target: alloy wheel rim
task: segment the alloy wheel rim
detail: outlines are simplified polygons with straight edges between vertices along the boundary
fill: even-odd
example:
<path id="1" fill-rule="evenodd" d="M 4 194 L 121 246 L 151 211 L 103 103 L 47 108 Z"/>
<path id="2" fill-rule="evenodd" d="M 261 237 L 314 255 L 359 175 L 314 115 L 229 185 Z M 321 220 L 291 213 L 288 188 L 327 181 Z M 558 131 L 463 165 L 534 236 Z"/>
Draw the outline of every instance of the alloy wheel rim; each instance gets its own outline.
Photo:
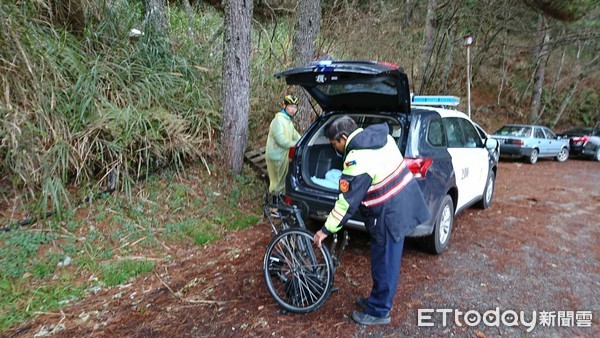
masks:
<path id="1" fill-rule="evenodd" d="M 448 205 L 446 205 L 443 210 L 441 220 L 440 219 L 439 235 L 440 243 L 443 244 L 447 241 L 449 234 L 451 223 L 451 216 L 450 209 Z"/>
<path id="2" fill-rule="evenodd" d="M 565 160 L 567 154 L 566 149 L 563 148 L 559 154 L 559 160 Z"/>
<path id="3" fill-rule="evenodd" d="M 537 151 L 534 150 L 531 154 L 530 158 L 532 163 L 533 163 L 537 162 L 537 158 L 538 156 Z"/>
<path id="4" fill-rule="evenodd" d="M 486 199 L 486 203 L 490 203 L 492 197 L 494 185 L 494 180 L 490 176 L 488 183 L 488 190 L 487 188 L 485 199 Z"/>

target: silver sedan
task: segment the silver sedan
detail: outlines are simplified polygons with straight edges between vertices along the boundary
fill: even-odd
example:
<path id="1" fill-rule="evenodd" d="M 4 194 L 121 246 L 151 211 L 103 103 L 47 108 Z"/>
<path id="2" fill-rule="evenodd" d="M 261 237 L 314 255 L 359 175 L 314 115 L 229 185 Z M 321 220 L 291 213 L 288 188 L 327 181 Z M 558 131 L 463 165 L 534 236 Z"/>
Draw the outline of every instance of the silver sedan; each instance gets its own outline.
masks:
<path id="1" fill-rule="evenodd" d="M 562 162 L 566 161 L 569 156 L 569 140 L 556 135 L 553 131 L 544 126 L 516 124 L 512 124 L 503 126 L 491 136 L 498 141 L 500 145 L 500 156 L 514 156 L 526 158 L 529 163 L 533 164 L 537 162 L 539 157 L 554 157 L 557 161 Z"/>

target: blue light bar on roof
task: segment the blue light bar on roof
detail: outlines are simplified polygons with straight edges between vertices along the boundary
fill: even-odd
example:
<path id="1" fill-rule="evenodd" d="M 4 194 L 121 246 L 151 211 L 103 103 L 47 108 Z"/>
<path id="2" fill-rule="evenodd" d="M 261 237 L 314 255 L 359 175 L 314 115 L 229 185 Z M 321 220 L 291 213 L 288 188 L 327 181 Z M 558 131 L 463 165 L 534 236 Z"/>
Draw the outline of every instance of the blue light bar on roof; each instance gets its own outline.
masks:
<path id="1" fill-rule="evenodd" d="M 316 62 L 318 66 L 327 66 L 331 65 L 333 61 L 330 59 L 321 59 L 323 60 L 319 60 Z"/>
<path id="2" fill-rule="evenodd" d="M 458 106 L 460 103 L 460 98 L 455 96 L 446 96 L 442 95 L 436 96 L 430 96 L 424 95 L 420 96 L 416 95 L 412 96 L 411 105 L 420 106 Z"/>

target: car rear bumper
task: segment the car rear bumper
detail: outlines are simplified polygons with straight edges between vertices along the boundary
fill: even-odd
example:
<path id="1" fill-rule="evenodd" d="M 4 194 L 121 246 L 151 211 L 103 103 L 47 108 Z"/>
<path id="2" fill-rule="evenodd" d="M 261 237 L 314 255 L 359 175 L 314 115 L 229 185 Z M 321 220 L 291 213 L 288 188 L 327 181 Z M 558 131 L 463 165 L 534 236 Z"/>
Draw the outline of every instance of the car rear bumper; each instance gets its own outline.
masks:
<path id="1" fill-rule="evenodd" d="M 288 195 L 291 199 L 293 204 L 300 206 L 304 210 L 303 214 L 308 216 L 311 219 L 320 222 L 324 222 L 326 219 L 329 213 L 333 208 L 335 200 L 330 198 L 316 198 L 304 194 L 292 193 L 288 191 Z M 433 232 L 433 224 L 419 224 L 412 233 L 406 237 L 421 237 L 429 235 Z M 367 231 L 363 220 L 359 217 L 354 216 L 346 225 L 347 228 L 363 231 Z"/>
<path id="2" fill-rule="evenodd" d="M 571 146 L 570 149 L 570 154 L 575 155 L 579 155 L 584 153 L 584 147 L 582 146 Z"/>
<path id="3" fill-rule="evenodd" d="M 500 153 L 501 155 L 520 156 L 530 156 L 533 149 L 534 148 L 527 148 L 515 146 L 500 145 Z"/>
<path id="4" fill-rule="evenodd" d="M 581 150 L 580 154 L 581 156 L 592 157 L 596 156 L 596 154 L 597 150 L 590 148 L 591 149 L 585 148 Z"/>

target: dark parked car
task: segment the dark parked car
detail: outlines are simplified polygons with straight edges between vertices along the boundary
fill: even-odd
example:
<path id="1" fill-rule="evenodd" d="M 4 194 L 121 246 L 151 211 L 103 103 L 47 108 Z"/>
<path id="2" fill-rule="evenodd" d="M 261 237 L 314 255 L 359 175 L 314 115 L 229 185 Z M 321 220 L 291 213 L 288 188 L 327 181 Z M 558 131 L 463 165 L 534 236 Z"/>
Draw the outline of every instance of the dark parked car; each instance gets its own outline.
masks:
<path id="1" fill-rule="evenodd" d="M 589 157 L 597 161 L 600 161 L 600 128 L 573 128 L 558 134 L 561 136 L 569 139 L 570 145 L 570 151 L 572 155 Z"/>
<path id="2" fill-rule="evenodd" d="M 515 124 L 511 124 L 503 126 L 491 136 L 499 141 L 500 145 L 500 156 L 516 156 L 526 158 L 531 164 L 535 164 L 540 157 L 554 157 L 557 161 L 562 162 L 567 161 L 569 154 L 569 143 L 568 139 L 558 136 L 548 128 L 544 126 Z"/>
<path id="3" fill-rule="evenodd" d="M 427 249 L 435 253 L 441 253 L 448 245 L 455 215 L 460 211 L 476 203 L 483 208 L 489 207 L 492 201 L 497 168 L 497 162 L 488 149 L 494 149 L 498 143 L 492 139 L 482 139 L 470 119 L 464 113 L 439 107 L 415 106 L 415 101 L 421 104 L 442 105 L 458 101 L 455 97 L 411 97 L 407 75 L 397 66 L 386 63 L 351 61 L 327 62 L 316 63 L 275 74 L 279 78 L 284 78 L 288 84 L 301 86 L 313 97 L 323 110 L 323 114 L 317 118 L 306 131 L 290 154 L 292 160 L 286 183 L 286 201 L 301 206 L 310 218 L 322 221 L 327 217 L 339 195 L 338 182 L 343 165 L 323 131 L 334 118 L 349 114 L 361 128 L 376 123 L 388 122 L 390 135 L 395 139 L 408 167 L 416 178 L 423 192 L 432 217 L 429 221 L 418 226 L 410 237 L 421 237 Z M 364 230 L 364 221 L 358 214 L 346 226 Z"/>

